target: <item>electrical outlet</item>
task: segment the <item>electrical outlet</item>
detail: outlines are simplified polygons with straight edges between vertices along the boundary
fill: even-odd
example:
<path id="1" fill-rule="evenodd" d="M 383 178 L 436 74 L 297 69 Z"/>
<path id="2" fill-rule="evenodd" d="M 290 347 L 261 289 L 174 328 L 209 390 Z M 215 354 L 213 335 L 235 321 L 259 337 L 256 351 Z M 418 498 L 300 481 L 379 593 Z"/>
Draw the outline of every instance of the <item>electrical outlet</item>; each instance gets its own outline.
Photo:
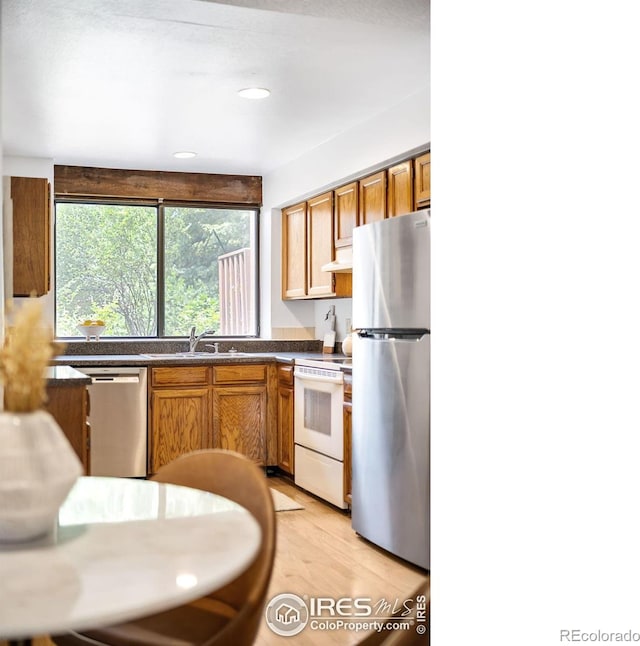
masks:
<path id="1" fill-rule="evenodd" d="M 351 318 L 347 317 L 345 320 L 345 333 L 348 334 L 351 332 Z"/>

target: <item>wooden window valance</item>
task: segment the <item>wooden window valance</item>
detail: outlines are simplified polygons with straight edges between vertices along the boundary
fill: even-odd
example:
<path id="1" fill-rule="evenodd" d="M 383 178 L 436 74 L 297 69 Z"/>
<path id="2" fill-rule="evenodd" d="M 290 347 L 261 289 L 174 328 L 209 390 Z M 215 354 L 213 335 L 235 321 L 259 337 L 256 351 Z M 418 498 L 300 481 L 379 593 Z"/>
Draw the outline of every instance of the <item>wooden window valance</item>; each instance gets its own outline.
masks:
<path id="1" fill-rule="evenodd" d="M 262 205 L 262 176 L 231 175 L 161 171 L 112 169 L 77 166 L 54 165 L 54 190 L 57 198 L 91 197 L 96 198 L 116 198 L 138 200 L 163 200 L 181 202 L 196 202 L 258 207 Z"/>

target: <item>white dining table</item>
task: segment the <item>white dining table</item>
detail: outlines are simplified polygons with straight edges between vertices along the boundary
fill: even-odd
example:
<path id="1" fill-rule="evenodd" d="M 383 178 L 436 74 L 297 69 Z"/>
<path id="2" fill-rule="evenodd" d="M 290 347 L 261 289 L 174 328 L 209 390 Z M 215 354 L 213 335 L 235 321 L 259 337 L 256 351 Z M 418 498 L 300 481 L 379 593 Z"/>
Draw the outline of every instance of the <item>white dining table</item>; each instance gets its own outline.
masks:
<path id="1" fill-rule="evenodd" d="M 143 480 L 100 477 L 80 477 L 60 509 L 56 526 L 49 535 L 33 541 L 15 544 L 0 543 L 0 639 L 19 640 L 42 634 L 54 634 L 99 627 L 162 611 L 196 599 L 230 582 L 252 562 L 260 545 L 261 531 L 257 522 L 247 510 L 226 498 L 195 489 Z"/>

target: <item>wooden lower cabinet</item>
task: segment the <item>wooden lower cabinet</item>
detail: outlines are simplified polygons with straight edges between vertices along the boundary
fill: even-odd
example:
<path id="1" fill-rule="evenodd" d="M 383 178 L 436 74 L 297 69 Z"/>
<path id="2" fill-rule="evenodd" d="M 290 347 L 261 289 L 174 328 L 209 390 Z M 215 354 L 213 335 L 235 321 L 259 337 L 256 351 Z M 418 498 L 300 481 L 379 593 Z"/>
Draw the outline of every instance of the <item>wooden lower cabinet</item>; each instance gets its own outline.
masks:
<path id="1" fill-rule="evenodd" d="M 267 390 L 266 385 L 247 385 L 235 386 L 229 386 L 213 387 L 213 447 L 236 451 L 250 458 L 260 465 L 264 465 L 266 461 L 266 443 Z"/>
<path id="2" fill-rule="evenodd" d="M 85 474 L 90 474 L 90 441 L 89 427 L 87 420 L 89 409 L 89 393 L 85 385 L 72 386 L 68 385 L 61 386 L 47 386 L 47 401 L 44 407 L 53 417 L 61 428 L 83 465 Z"/>
<path id="3" fill-rule="evenodd" d="M 213 365 L 213 447 L 238 451 L 261 465 L 267 465 L 267 364 Z"/>
<path id="4" fill-rule="evenodd" d="M 343 471 L 344 485 L 344 501 L 351 505 L 352 497 L 352 395 L 352 374 L 345 371 L 344 380 L 343 422 L 343 453 L 344 467 Z"/>
<path id="5" fill-rule="evenodd" d="M 222 448 L 240 452 L 261 465 L 275 464 L 275 449 L 269 450 L 270 443 L 275 444 L 275 411 L 270 410 L 275 404 L 275 396 L 269 398 L 269 384 L 267 364 L 215 364 L 207 366 L 184 366 L 152 368 L 149 389 L 149 457 L 148 472 L 153 475 L 162 466 L 188 452 L 209 448 Z M 270 440 L 272 427 L 274 439 Z"/>
<path id="6" fill-rule="evenodd" d="M 278 403 L 278 431 L 277 454 L 277 465 L 281 470 L 290 475 L 294 475 L 294 410 L 293 365 L 278 365 L 277 369 L 278 373 L 277 399 Z"/>
<path id="7" fill-rule="evenodd" d="M 149 473 L 154 474 L 161 467 L 183 454 L 210 446 L 210 394 L 208 386 L 200 388 L 173 388 L 152 390 L 150 400 L 150 418 Z"/>
<path id="8" fill-rule="evenodd" d="M 149 381 L 148 468 L 149 475 L 156 473 L 160 467 L 189 452 L 211 447 L 210 366 L 184 366 L 182 367 L 159 367 L 151 369 Z"/>

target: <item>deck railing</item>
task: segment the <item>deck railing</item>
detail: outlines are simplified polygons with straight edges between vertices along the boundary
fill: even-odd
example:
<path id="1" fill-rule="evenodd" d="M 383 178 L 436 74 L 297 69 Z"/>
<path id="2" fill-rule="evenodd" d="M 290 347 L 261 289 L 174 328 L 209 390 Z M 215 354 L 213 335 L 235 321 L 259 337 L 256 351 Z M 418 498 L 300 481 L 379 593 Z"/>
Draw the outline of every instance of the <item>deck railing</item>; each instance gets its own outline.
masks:
<path id="1" fill-rule="evenodd" d="M 244 248 L 218 257 L 219 273 L 220 311 L 220 329 L 218 333 L 222 336 L 249 335 L 256 333 L 251 329 L 254 319 L 255 299 L 253 289 L 253 279 L 252 257 L 249 248 Z"/>

